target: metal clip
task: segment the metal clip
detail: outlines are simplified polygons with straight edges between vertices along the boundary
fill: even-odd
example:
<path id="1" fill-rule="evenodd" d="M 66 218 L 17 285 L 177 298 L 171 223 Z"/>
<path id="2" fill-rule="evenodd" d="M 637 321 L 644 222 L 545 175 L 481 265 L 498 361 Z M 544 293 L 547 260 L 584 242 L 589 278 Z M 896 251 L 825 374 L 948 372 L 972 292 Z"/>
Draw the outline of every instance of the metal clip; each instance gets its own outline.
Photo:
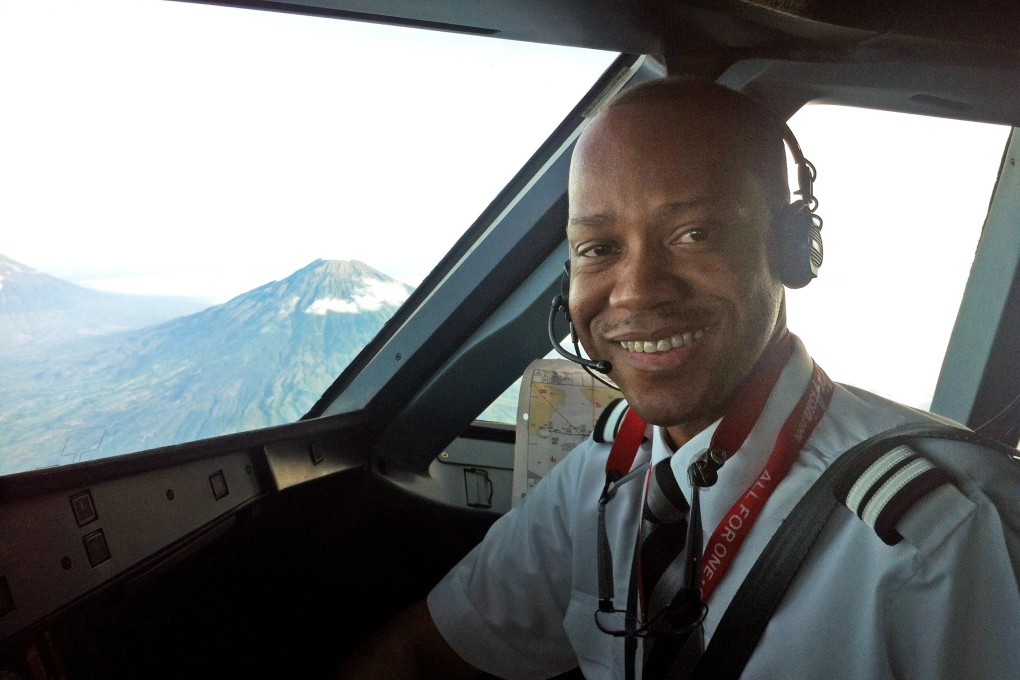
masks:
<path id="1" fill-rule="evenodd" d="M 688 468 L 688 477 L 692 487 L 708 488 L 714 485 L 718 480 L 718 472 L 726 461 L 728 455 L 726 451 L 718 446 L 709 449 L 694 459 Z"/>

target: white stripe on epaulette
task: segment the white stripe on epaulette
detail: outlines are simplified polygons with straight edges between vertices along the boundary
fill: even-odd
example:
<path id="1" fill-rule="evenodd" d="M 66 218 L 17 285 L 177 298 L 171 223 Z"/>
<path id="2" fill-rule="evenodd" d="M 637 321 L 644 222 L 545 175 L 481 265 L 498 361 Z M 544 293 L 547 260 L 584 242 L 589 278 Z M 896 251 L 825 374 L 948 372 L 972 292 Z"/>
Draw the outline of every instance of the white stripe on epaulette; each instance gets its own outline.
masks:
<path id="1" fill-rule="evenodd" d="M 891 450 L 869 466 L 859 477 L 857 481 L 850 490 L 845 502 L 848 508 L 856 514 L 861 515 L 861 502 L 865 494 L 871 490 L 877 480 L 884 476 L 889 470 L 899 464 L 908 457 L 915 455 L 909 447 L 900 446 Z"/>
<path id="2" fill-rule="evenodd" d="M 915 503 L 935 489 L 952 481 L 952 476 L 908 446 L 898 446 L 878 457 L 857 474 L 856 479 L 845 493 L 836 490 L 837 498 L 873 529 L 886 544 L 894 545 L 903 539 L 895 528 L 897 523 Z"/>
<path id="3" fill-rule="evenodd" d="M 874 527 L 880 514 L 904 487 L 925 472 L 934 469 L 933 465 L 924 459 L 918 459 L 909 463 L 903 468 L 899 470 L 877 490 L 875 494 L 862 513 L 862 519 L 871 526 Z"/>

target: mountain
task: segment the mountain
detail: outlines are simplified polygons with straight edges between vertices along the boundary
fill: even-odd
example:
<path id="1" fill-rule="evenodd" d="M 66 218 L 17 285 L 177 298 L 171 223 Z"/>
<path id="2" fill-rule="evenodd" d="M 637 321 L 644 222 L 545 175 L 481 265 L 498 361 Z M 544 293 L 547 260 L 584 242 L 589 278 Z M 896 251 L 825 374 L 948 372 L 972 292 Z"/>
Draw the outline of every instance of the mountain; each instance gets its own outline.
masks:
<path id="1" fill-rule="evenodd" d="M 100 335 L 117 331 L 144 327 L 198 311 L 208 305 L 188 298 L 118 294 L 88 289 L 38 271 L 0 254 L 0 347 L 7 353 L 19 348 L 28 351 L 33 347 L 74 336 Z"/>
<path id="2" fill-rule="evenodd" d="M 274 281 L 204 311 L 146 328 L 94 336 L 81 336 L 60 346 L 45 363 L 15 360 L 0 364 L 0 433 L 0 473 L 101 457 L 292 421 L 301 417 L 413 290 L 358 261 L 316 261 L 280 281 Z"/>

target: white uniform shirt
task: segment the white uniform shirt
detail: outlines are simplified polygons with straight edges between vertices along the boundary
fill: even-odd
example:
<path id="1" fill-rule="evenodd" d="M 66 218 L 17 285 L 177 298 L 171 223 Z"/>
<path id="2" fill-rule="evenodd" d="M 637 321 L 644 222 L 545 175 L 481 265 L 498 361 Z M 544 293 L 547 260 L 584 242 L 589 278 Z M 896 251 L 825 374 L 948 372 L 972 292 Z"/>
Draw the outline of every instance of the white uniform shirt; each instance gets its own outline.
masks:
<path id="1" fill-rule="evenodd" d="M 744 672 L 744 678 L 902 679 L 1020 678 L 1020 590 L 1003 539 L 1000 515 L 976 485 L 965 488 L 945 486 L 923 498 L 896 526 L 904 540 L 895 546 L 885 545 L 868 525 L 839 505 L 772 618 Z M 428 598 L 429 611 L 445 639 L 467 662 L 498 677 L 547 678 L 579 665 L 587 678 L 616 679 L 624 676 L 624 641 L 600 632 L 593 621 L 598 605 L 597 566 L 597 502 L 603 487 L 610 445 L 587 441 L 558 464 L 519 507 L 496 522 L 484 540 L 433 589 Z M 900 424 L 923 421 L 930 416 L 856 389 L 837 385 L 826 413 L 782 482 L 778 485 L 710 599 L 704 634 L 708 643 L 735 592 L 782 521 L 833 459 L 867 437 Z M 810 379 L 813 364 L 798 340 L 792 355 L 743 447 L 724 464 L 716 485 L 700 494 L 705 541 L 732 505 L 758 477 L 773 448 L 776 436 Z M 624 485 L 607 508 L 606 520 L 613 555 L 616 608 L 625 608 L 644 486 L 638 481 Z M 715 423 L 676 451 L 670 465 L 689 500 L 686 469 L 691 459 L 709 446 Z M 656 462 L 670 455 L 656 427 L 650 442 L 643 444 L 634 465 Z M 622 614 L 601 619 L 622 629 Z"/>

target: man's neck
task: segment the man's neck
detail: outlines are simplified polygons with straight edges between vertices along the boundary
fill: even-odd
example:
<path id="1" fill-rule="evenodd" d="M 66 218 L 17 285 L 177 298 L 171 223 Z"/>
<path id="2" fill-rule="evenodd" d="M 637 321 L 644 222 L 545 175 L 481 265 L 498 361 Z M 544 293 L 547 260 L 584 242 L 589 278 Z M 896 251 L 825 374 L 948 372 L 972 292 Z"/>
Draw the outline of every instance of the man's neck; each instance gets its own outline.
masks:
<path id="1" fill-rule="evenodd" d="M 694 420 L 680 425 L 665 427 L 660 428 L 663 436 L 663 441 L 672 452 L 675 452 L 694 437 L 714 422 L 720 418 L 721 416 Z"/>
<path id="2" fill-rule="evenodd" d="M 778 327 L 748 373 L 729 396 L 719 409 L 714 410 L 711 414 L 680 424 L 661 428 L 664 442 L 673 453 L 714 422 L 722 417 L 733 400 L 738 390 L 740 390 L 747 378 L 757 370 L 762 360 L 788 333 L 785 324 Z"/>

